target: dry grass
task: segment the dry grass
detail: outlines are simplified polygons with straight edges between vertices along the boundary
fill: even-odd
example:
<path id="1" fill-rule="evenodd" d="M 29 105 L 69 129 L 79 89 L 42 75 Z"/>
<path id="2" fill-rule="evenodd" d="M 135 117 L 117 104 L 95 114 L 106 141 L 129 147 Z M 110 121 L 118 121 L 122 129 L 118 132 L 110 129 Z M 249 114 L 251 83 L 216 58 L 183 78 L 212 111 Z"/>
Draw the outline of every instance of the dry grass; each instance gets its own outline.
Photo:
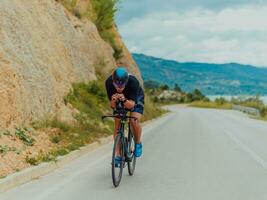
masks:
<path id="1" fill-rule="evenodd" d="M 199 101 L 194 101 L 196 102 L 192 102 L 192 103 L 188 105 L 194 107 L 209 108 L 224 109 L 232 109 L 232 104 L 228 102 L 224 103 L 211 102 Z"/>

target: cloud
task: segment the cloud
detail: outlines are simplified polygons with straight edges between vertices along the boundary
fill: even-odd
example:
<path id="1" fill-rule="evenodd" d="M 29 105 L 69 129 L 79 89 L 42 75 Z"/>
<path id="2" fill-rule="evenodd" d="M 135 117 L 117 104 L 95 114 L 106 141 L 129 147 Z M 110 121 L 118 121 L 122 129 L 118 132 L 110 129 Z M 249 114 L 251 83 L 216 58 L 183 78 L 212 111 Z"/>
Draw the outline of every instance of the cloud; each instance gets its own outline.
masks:
<path id="1" fill-rule="evenodd" d="M 187 61 L 212 62 L 218 63 L 235 62 L 246 64 L 252 64 L 258 66 L 267 66 L 267 23 L 265 19 L 267 18 L 267 6 L 260 6 L 246 5 L 248 6 L 226 8 L 219 10 L 204 9 L 199 7 L 183 12 L 172 12 L 168 11 L 154 12 L 149 12 L 141 18 L 133 18 L 126 22 L 119 25 L 119 30 L 127 45 L 132 52 L 137 52 L 160 57 L 182 61 Z"/>
<path id="2" fill-rule="evenodd" d="M 160 0 L 122 0 L 119 6 L 120 10 L 117 16 L 117 23 L 121 24 L 131 19 L 136 17 L 140 18 L 152 12 L 179 12 L 177 13 L 183 12 L 197 8 L 202 7 L 200 8 L 211 10 L 219 10 L 231 7 L 233 8 L 238 6 L 238 7 L 246 5 L 256 5 L 260 6 L 264 4 L 264 0 L 206 0 L 170 0 L 166 1 Z"/>

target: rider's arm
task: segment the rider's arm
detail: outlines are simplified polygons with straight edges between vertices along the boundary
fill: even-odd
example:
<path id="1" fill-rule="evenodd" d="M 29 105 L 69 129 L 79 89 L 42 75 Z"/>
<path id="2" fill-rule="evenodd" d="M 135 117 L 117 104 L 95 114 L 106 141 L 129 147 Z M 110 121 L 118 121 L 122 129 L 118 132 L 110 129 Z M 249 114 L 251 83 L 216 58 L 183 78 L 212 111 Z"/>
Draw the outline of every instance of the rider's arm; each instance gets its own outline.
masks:
<path id="1" fill-rule="evenodd" d="M 110 107 L 114 109 L 116 107 L 116 103 L 117 99 L 115 94 L 113 94 L 112 85 L 112 78 L 111 76 L 105 81 L 105 85 L 108 98 L 110 102 Z"/>
<path id="2" fill-rule="evenodd" d="M 118 99 L 122 101 L 123 103 L 125 108 L 128 109 L 132 109 L 134 107 L 135 103 L 136 102 L 130 99 L 128 99 L 122 94 L 118 94 Z"/>
<path id="3" fill-rule="evenodd" d="M 127 109 L 131 109 L 135 106 L 136 102 L 137 94 L 138 96 L 139 87 L 139 83 L 137 79 L 135 77 L 134 80 L 133 78 L 130 86 L 128 90 L 129 90 L 129 92 L 127 96 L 127 100 L 124 104 L 124 105 Z"/>
<path id="4" fill-rule="evenodd" d="M 135 106 L 135 102 L 131 100 L 127 100 L 126 98 L 126 101 L 124 103 L 125 108 L 127 109 L 131 109 Z"/>
<path id="5" fill-rule="evenodd" d="M 113 108 L 113 110 L 116 106 L 117 98 L 118 100 L 117 94 L 113 94 L 115 95 L 112 95 L 110 103 L 111 108 Z"/>

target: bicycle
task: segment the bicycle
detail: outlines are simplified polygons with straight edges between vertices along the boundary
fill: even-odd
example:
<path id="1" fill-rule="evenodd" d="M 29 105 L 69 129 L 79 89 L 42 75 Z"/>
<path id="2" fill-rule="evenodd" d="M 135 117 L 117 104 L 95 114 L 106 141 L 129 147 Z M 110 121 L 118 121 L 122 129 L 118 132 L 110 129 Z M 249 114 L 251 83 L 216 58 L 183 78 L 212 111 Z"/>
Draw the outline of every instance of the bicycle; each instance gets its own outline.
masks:
<path id="1" fill-rule="evenodd" d="M 112 118 L 116 118 L 120 119 L 120 126 L 117 133 L 115 138 L 114 141 L 111 166 L 112 170 L 112 176 L 113 184 L 115 187 L 119 186 L 122 177 L 123 169 L 124 168 L 126 163 L 127 163 L 128 167 L 128 172 L 131 177 L 134 173 L 135 168 L 136 164 L 136 158 L 134 154 L 135 143 L 135 139 L 132 130 L 129 119 L 132 119 L 137 120 L 137 118 L 126 115 L 129 111 L 124 108 L 123 104 L 120 100 L 117 105 L 115 110 L 116 114 L 114 115 L 110 115 L 102 116 L 102 121 L 106 118 L 110 117 Z M 115 165 L 115 161 L 117 150 L 118 149 L 120 150 L 119 155 L 120 155 L 122 159 L 120 161 L 119 167 Z M 126 137 L 124 133 L 125 129 L 125 124 L 128 124 L 128 136 Z"/>

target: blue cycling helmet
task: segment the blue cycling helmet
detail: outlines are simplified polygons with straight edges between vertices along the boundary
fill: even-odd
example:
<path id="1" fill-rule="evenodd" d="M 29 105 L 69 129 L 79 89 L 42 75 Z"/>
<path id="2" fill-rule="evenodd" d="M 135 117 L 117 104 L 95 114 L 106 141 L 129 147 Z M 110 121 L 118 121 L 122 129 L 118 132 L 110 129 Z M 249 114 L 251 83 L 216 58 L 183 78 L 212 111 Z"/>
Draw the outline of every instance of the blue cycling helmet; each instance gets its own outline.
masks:
<path id="1" fill-rule="evenodd" d="M 112 75 L 112 77 L 113 83 L 115 87 L 125 87 L 125 86 L 127 83 L 129 78 L 129 74 L 127 70 L 123 67 L 119 67 L 115 69 Z"/>

